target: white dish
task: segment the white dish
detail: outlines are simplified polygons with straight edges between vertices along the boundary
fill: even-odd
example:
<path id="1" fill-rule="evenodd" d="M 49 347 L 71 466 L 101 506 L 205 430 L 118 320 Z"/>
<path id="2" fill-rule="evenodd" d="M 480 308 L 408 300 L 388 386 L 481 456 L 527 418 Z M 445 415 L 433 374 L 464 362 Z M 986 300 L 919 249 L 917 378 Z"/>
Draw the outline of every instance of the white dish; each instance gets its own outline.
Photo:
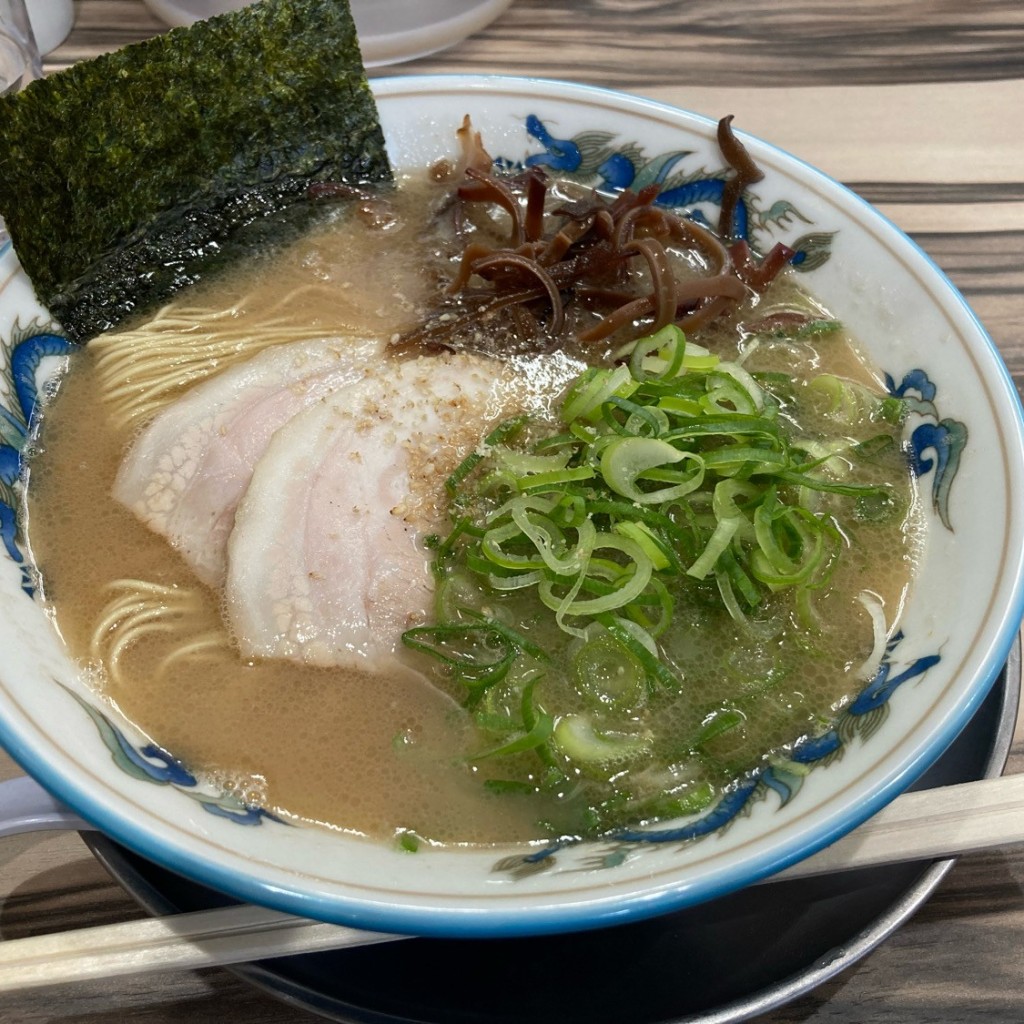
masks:
<path id="1" fill-rule="evenodd" d="M 500 15 L 510 4 L 512 0 L 351 0 L 351 9 L 356 25 L 365 66 L 370 68 L 408 61 L 448 48 L 481 29 Z M 181 26 L 246 6 L 246 0 L 143 0 L 151 12 L 171 27 Z"/>

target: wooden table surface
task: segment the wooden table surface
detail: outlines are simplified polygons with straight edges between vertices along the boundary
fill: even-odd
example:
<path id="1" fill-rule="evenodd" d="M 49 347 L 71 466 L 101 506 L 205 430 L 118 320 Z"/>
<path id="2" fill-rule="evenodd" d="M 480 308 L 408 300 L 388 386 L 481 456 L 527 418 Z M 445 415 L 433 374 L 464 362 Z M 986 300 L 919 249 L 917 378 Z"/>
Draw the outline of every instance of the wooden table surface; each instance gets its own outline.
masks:
<path id="1" fill-rule="evenodd" d="M 570 79 L 649 96 L 713 116 L 735 113 L 737 126 L 783 146 L 851 186 L 911 234 L 960 287 L 999 346 L 1020 388 L 1024 383 L 1024 7 L 1021 0 L 777 0 L 770 4 L 748 0 L 517 0 L 497 21 L 450 51 L 392 69 L 387 73 L 498 72 Z M 1024 848 L 962 858 L 926 906 L 882 947 L 816 992 L 760 1019 L 762 1024 L 868 1022 L 903 1024 L 1020 1024 L 1024 1015 Z M 77 984 L 0 997 L 0 1021 L 106 1024 L 126 1019 L 155 1024 L 195 1024 L 200 1021 L 288 1024 L 316 1019 L 249 987 L 222 969 Z M 0 842 L 0 937 L 5 938 L 139 917 L 135 904 L 105 875 L 76 834 L 45 834 Z M 76 25 L 69 39 L 46 60 L 51 70 L 164 30 L 140 0 L 76 0 Z M 1007 772 L 1024 771 L 1024 733 L 1018 731 Z M 16 773 L 12 763 L 0 754 L 0 778 Z"/>

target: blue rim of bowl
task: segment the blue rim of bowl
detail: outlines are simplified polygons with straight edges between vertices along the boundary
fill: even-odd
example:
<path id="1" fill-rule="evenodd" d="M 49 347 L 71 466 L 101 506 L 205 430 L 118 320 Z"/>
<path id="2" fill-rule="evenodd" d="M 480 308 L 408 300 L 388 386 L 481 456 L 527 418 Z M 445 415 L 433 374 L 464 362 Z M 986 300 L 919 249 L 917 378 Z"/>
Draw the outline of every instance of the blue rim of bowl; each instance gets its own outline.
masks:
<path id="1" fill-rule="evenodd" d="M 601 898 L 572 898 L 552 906 L 519 906 L 503 911 L 488 907 L 398 906 L 286 884 L 286 870 L 276 869 L 277 879 L 241 875 L 235 866 L 199 860 L 187 850 L 163 843 L 160 834 L 139 828 L 119 806 L 110 806 L 55 769 L 0 717 L 0 740 L 10 755 L 52 794 L 101 831 L 142 856 L 195 881 L 240 900 L 299 915 L 367 930 L 413 935 L 456 938 L 525 936 L 593 929 L 647 918 L 723 896 L 778 872 L 820 850 L 864 822 L 912 784 L 940 756 L 976 712 L 1007 660 L 1024 616 L 1024 549 L 1017 551 L 1013 589 L 976 674 L 980 681 L 923 745 L 906 757 L 864 801 L 831 818 L 813 838 L 799 835 L 766 852 L 683 884 Z M 607 100 L 620 109 L 625 107 L 715 125 L 713 119 L 665 103 L 609 89 L 545 78 L 454 74 L 421 76 L 391 76 L 372 80 L 371 87 L 384 98 L 423 91 L 432 84 L 469 91 L 526 89 L 543 99 L 545 89 L 563 99 L 588 97 Z M 992 385 L 1001 384 L 1013 413 L 1019 451 L 1024 451 L 1024 409 L 1000 352 L 962 295 L 939 267 L 911 238 L 855 192 L 779 147 L 756 138 L 756 143 L 845 193 L 872 218 L 885 224 L 932 273 L 989 350 L 994 368 Z"/>

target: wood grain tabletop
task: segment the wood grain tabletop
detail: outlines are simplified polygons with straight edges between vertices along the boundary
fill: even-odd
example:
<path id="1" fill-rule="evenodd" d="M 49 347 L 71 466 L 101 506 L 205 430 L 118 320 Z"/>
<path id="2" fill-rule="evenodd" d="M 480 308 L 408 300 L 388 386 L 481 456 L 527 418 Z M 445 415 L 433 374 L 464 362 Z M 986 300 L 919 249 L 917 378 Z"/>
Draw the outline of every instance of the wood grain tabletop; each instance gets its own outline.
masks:
<path id="1" fill-rule="evenodd" d="M 1024 4 L 1019 0 L 775 0 L 771 4 L 748 0 L 516 0 L 496 21 L 446 52 L 383 70 L 387 73 L 498 72 L 574 80 L 650 97 L 716 117 L 733 112 L 737 126 L 788 149 L 852 187 L 912 235 L 958 285 L 996 342 L 1020 390 L 1024 381 Z M 916 916 L 867 957 L 817 990 L 757 1019 L 762 1024 L 964 1024 L 1021 1024 L 1024 1010 L 1024 848 L 963 857 Z M 0 1021 L 104 1024 L 130 1019 L 155 1024 L 244 1021 L 248 1024 L 298 1024 L 316 1019 L 308 1011 L 280 1002 L 220 968 L 78 984 L 0 996 Z M 4 939 L 142 916 L 133 901 L 109 878 L 76 833 L 13 838 L 0 841 L 0 936 Z M 166 30 L 140 0 L 75 0 L 76 24 L 69 38 L 46 59 L 49 71 Z M 1024 734 L 1018 729 L 1007 772 L 1024 771 Z M 16 774 L 14 764 L 0 754 L 0 778 Z"/>

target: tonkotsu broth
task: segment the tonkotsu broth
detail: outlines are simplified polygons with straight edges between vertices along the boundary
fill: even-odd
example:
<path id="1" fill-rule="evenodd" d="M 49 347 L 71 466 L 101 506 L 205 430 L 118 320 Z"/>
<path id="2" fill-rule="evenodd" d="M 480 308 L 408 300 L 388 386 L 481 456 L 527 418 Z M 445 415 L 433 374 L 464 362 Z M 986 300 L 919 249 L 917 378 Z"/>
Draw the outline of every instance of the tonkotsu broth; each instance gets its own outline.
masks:
<path id="1" fill-rule="evenodd" d="M 436 688 L 342 670 L 314 669 L 284 661 L 247 664 L 228 652 L 163 664 L 182 645 L 182 635 L 148 633 L 121 653 L 119 679 L 96 673 L 96 686 L 132 723 L 180 760 L 244 799 L 280 814 L 380 837 L 407 830 L 440 843 L 482 843 L 538 837 L 538 820 L 558 822 L 557 798 L 543 796 L 540 802 L 486 792 L 476 776 L 492 769 L 469 771 L 463 761 L 481 742 L 443 683 Z M 55 400 L 44 415 L 38 455 L 33 458 L 28 502 L 30 538 L 45 598 L 72 653 L 90 663 L 90 644 L 116 581 L 132 577 L 196 595 L 187 636 L 223 632 L 217 596 L 198 583 L 163 538 L 151 533 L 109 495 L 122 456 L 145 415 L 120 423 L 107 416 L 96 359 L 99 343 L 73 358 Z M 289 338 L 339 335 L 388 338 L 419 322 L 430 302 L 432 243 L 423 241 L 429 206 L 419 189 L 408 187 L 394 203 L 397 220 L 385 229 L 349 216 L 346 230 L 319 232 L 276 257 L 190 291 L 161 314 L 169 336 L 188 349 L 219 330 L 198 313 L 214 312 L 244 340 L 246 324 L 273 322 Z M 862 683 L 847 671 L 870 651 L 870 627 L 865 615 L 860 633 L 835 643 L 828 657 L 786 687 L 766 687 L 744 733 L 760 753 L 821 727 Z M 840 587 L 847 595 L 868 588 L 882 599 L 890 623 L 904 601 L 920 537 L 901 519 L 868 549 L 853 536 L 852 555 L 839 573 Z M 821 351 L 809 344 L 763 345 L 746 364 L 753 370 L 808 369 L 826 361 L 830 372 L 872 384 L 871 376 L 845 337 L 831 335 Z M 707 633 L 699 610 L 687 609 L 677 640 L 668 644 L 756 675 L 758 654 L 739 648 L 735 631 Z M 686 736 L 721 696 L 712 687 L 682 695 L 672 713 L 679 736 Z M 738 339 L 732 327 L 700 342 L 734 355 Z M 784 307 L 791 284 L 781 281 L 762 303 Z M 453 450 L 441 454 L 452 469 L 466 453 Z M 847 604 L 837 602 L 823 614 L 850 615 Z M 887 471 L 908 476 L 897 456 Z M 718 753 L 724 765 L 733 755 L 726 744 Z"/>
<path id="2" fill-rule="evenodd" d="M 287 814 L 370 835 L 387 835 L 414 822 L 422 834 L 445 841 L 486 842 L 499 835 L 520 838 L 537 835 L 529 808 L 512 808 L 482 790 L 456 761 L 469 750 L 469 731 L 451 698 L 428 685 L 411 692 L 407 684 L 338 670 L 318 670 L 283 661 L 245 665 L 238 657 L 175 661 L 173 672 L 161 679 L 160 663 L 182 643 L 181 636 L 148 634 L 123 654 L 124 684 L 96 675 L 96 687 L 133 723 L 192 769 L 207 775 L 247 801 Z M 117 427 L 106 413 L 94 347 L 72 357 L 57 399 L 46 410 L 28 492 L 29 534 L 45 597 L 68 647 L 86 662 L 109 584 L 127 577 L 151 581 L 200 596 L 202 609 L 190 623 L 195 633 L 222 629 L 217 596 L 200 585 L 164 539 L 152 533 L 110 497 L 112 481 L 139 423 Z M 349 231 L 328 231 L 312 236 L 283 255 L 191 291 L 168 310 L 169 334 L 185 347 L 200 346 L 217 325 L 202 324 L 197 313 L 230 311 L 230 325 L 244 340 L 246 324 L 274 322 L 291 338 L 343 335 L 386 338 L 416 322 L 424 296 L 422 248 L 414 243 L 428 217 L 422 194 L 411 187 L 399 202 L 400 221 L 384 233 L 356 217 Z M 450 452 L 446 461 L 452 469 L 464 452 Z"/>

